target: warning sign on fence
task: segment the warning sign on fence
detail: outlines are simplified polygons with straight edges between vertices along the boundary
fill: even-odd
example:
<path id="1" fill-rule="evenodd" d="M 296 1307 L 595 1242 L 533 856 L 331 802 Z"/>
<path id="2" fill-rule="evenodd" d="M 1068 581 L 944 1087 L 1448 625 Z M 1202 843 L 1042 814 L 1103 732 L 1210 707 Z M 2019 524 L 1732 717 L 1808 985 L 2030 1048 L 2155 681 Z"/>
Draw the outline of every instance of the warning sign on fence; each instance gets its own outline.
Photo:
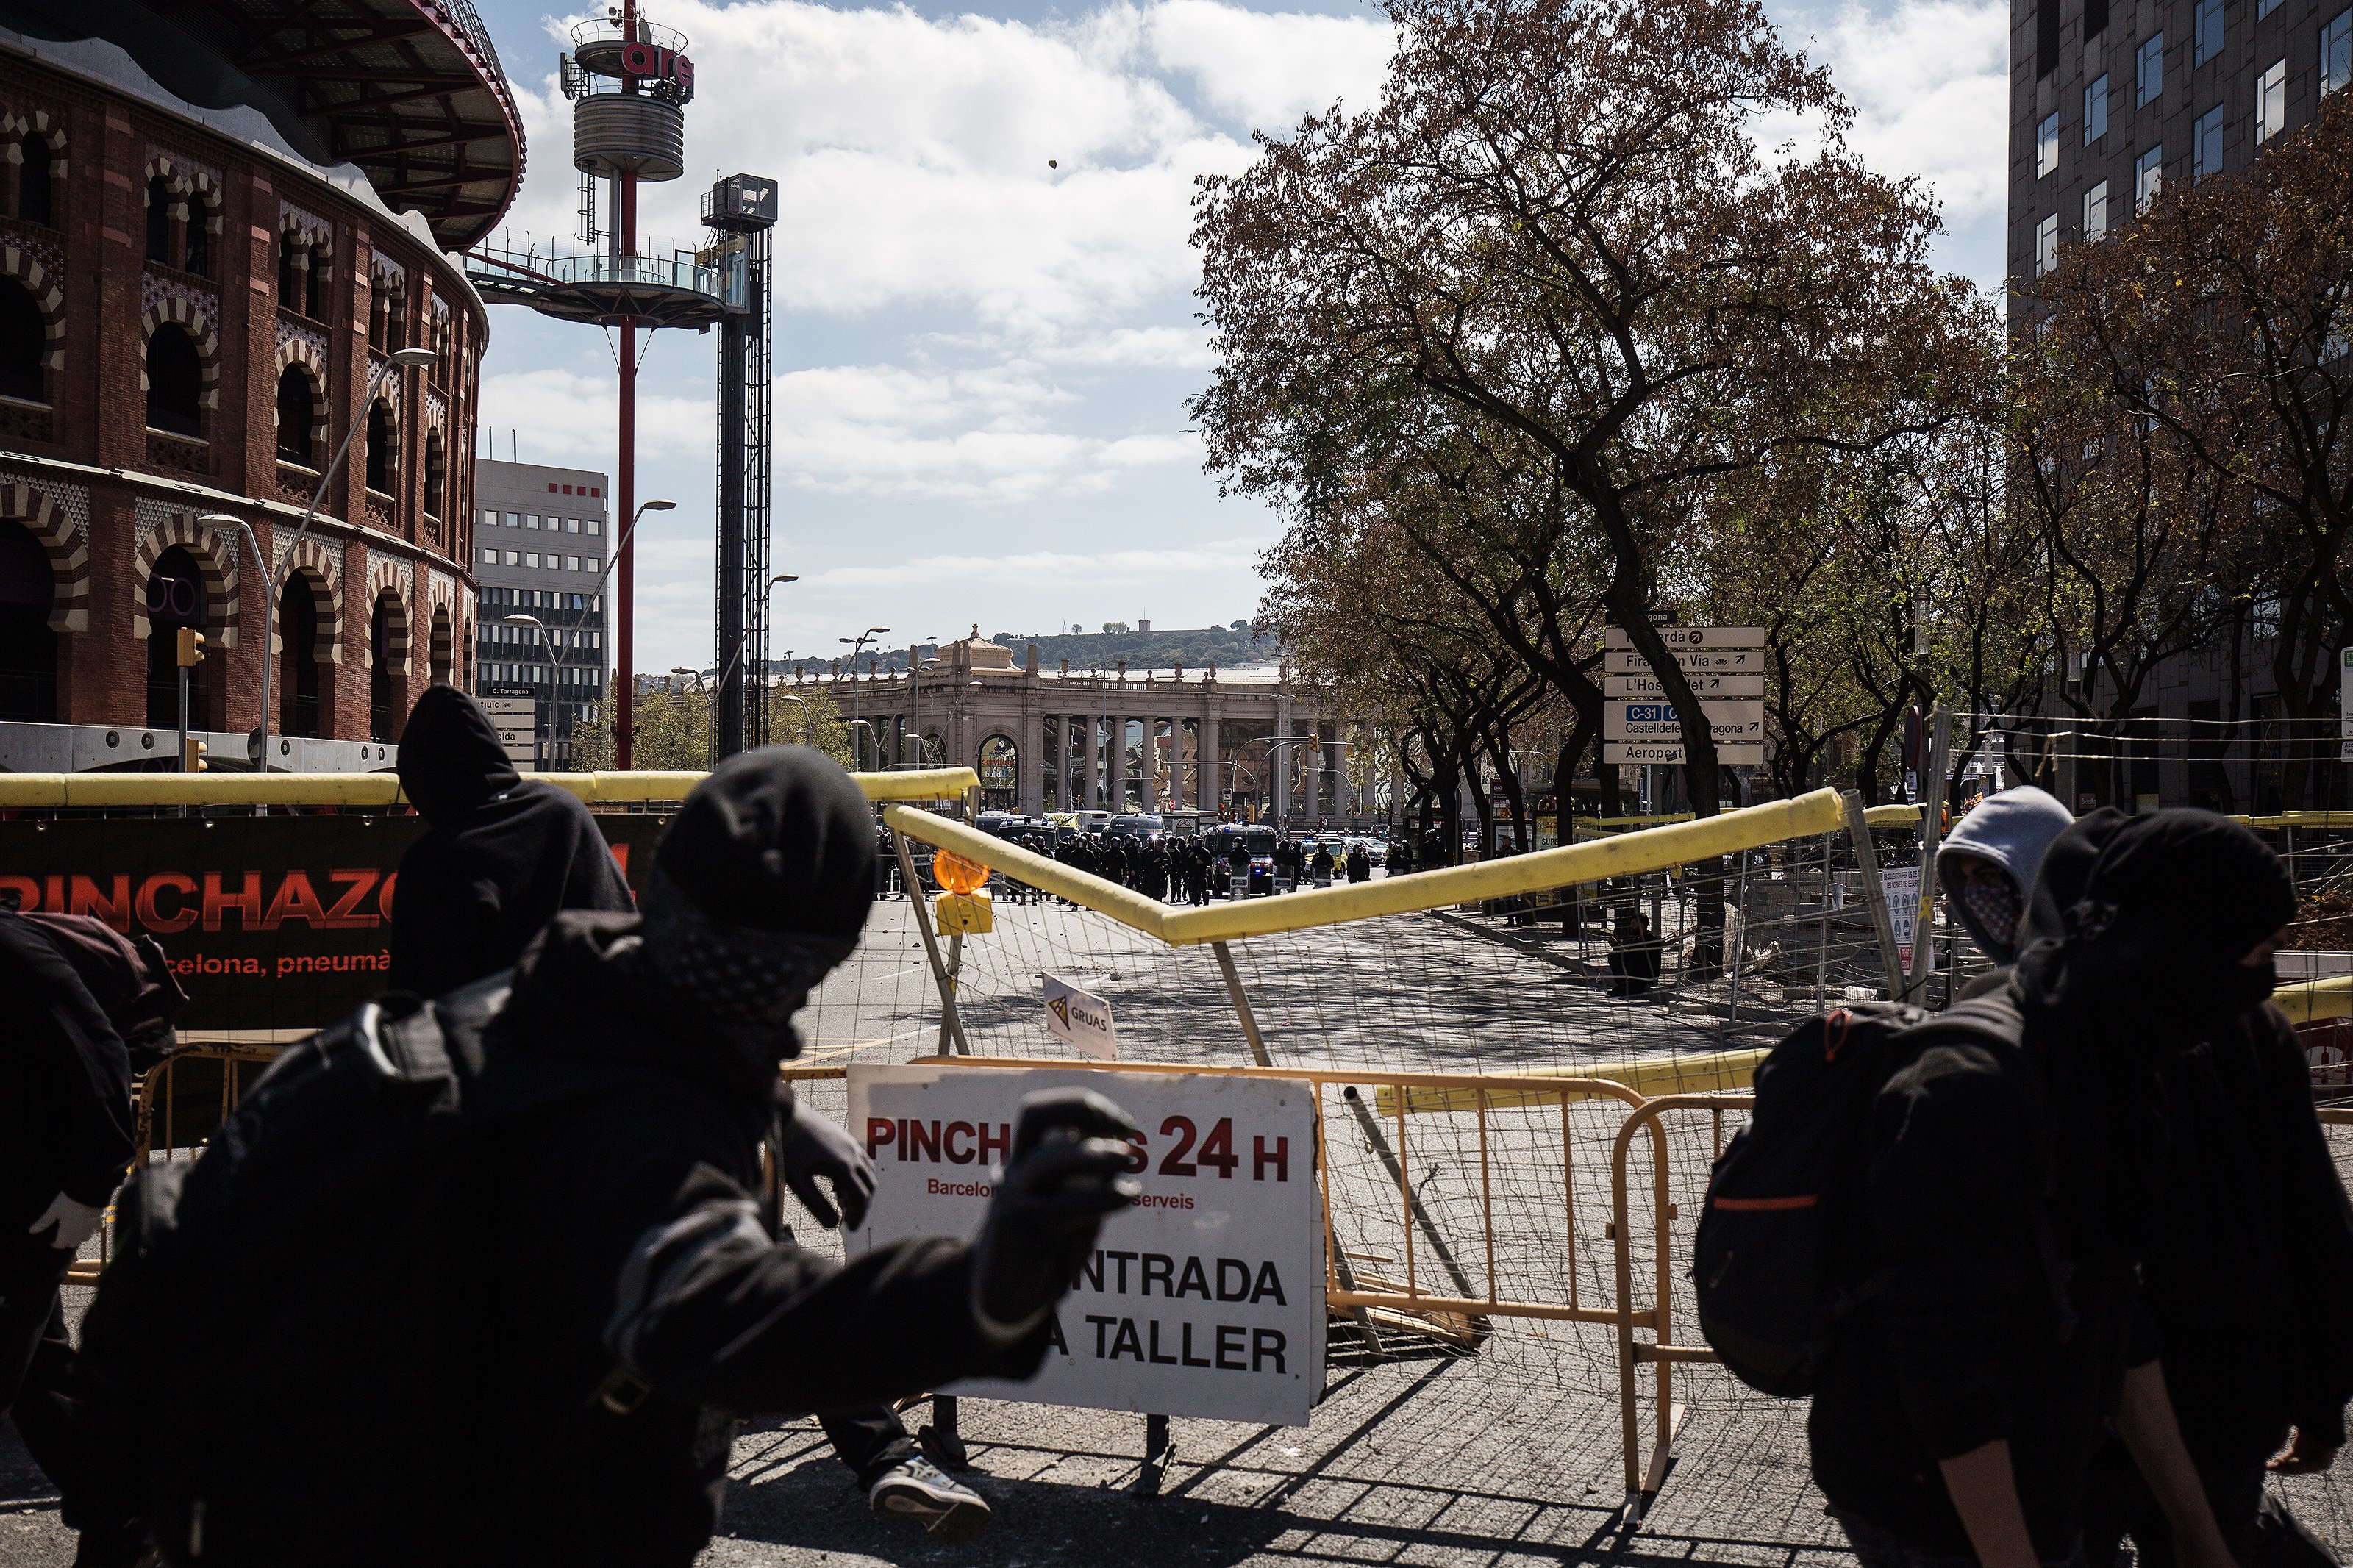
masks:
<path id="1" fill-rule="evenodd" d="M 1888 908 L 1900 964 L 1908 972 L 1911 965 L 1921 888 L 1921 868 L 1915 865 L 1907 867 L 1886 867 L 1881 872 L 1883 894 Z"/>
<path id="2" fill-rule="evenodd" d="M 849 1127 L 875 1162 L 882 1178 L 864 1227 L 849 1238 L 853 1253 L 910 1237 L 975 1233 L 1007 1161 L 1022 1097 L 1045 1088 L 1091 1088 L 1119 1101 L 1143 1130 L 1134 1167 L 1143 1191 L 1134 1206 L 1109 1218 L 1075 1288 L 1055 1311 L 1053 1342 L 1039 1376 L 1026 1384 L 977 1380 L 954 1392 L 1071 1406 L 1302 1426 L 1323 1392 L 1324 1248 L 1314 1163 L 1316 1121 L 1314 1089 L 1304 1082 L 1218 1076 L 972 1068 L 944 1065 L 849 1068 Z"/>
<path id="3" fill-rule="evenodd" d="M 1048 1029 L 1057 1037 L 1100 1060 L 1115 1060 L 1118 1057 L 1116 1031 L 1109 1001 L 1050 974 L 1042 975 L 1043 999 Z"/>

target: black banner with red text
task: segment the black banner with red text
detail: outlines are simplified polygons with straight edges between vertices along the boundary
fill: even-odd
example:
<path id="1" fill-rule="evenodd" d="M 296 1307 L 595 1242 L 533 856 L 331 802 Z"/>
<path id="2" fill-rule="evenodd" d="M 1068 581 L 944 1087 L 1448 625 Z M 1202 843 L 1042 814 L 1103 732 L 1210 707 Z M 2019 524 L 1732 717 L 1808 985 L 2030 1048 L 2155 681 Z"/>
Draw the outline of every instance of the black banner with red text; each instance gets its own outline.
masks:
<path id="1" fill-rule="evenodd" d="M 0 822 L 0 900 L 13 897 L 22 910 L 96 915 L 121 931 L 153 935 L 168 954 L 192 1000 L 180 1023 L 189 1030 L 316 1028 L 332 1021 L 383 990 L 398 862 L 427 826 L 419 817 L 318 815 L 191 818 L 69 818 Z M 667 817 L 600 814 L 596 819 L 633 890 L 640 891 Z"/>

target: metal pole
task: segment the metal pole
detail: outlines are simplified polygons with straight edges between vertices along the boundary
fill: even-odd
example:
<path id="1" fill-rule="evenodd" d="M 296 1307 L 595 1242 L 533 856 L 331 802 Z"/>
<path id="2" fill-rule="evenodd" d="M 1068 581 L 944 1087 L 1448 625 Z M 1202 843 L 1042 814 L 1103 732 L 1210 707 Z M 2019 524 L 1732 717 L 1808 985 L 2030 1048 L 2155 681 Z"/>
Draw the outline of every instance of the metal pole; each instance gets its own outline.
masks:
<path id="1" fill-rule="evenodd" d="M 1820 839 L 1820 868 L 1821 878 L 1820 917 L 1819 930 L 1815 1008 L 1818 1013 L 1823 1011 L 1826 1002 L 1827 952 L 1831 920 L 1833 880 L 1830 859 L 1832 837 L 1826 833 Z"/>
<path id="2" fill-rule="evenodd" d="M 190 692 L 190 669 L 184 664 L 178 668 L 178 694 L 179 771 L 191 772 L 189 765 Z"/>
<path id="3" fill-rule="evenodd" d="M 892 830 L 892 837 L 907 897 L 943 1001 L 943 1040 L 952 1037 L 958 1054 L 971 1054 L 963 1034 L 955 1002 L 955 981 L 942 959 L 923 900 L 922 887 L 903 835 Z"/>
<path id="4" fill-rule="evenodd" d="M 1254 1060 L 1259 1067 L 1271 1068 L 1274 1065 L 1265 1046 L 1228 946 L 1225 942 L 1215 942 L 1211 945 Z"/>
<path id="5" fill-rule="evenodd" d="M 1905 995 L 1925 999 L 1926 984 L 1936 969 L 1932 919 L 1935 908 L 1936 860 L 1940 844 L 1953 716 L 1941 701 L 1932 709 L 1930 742 L 1923 789 L 1920 887 L 1915 918 L 1915 941 Z"/>
<path id="6" fill-rule="evenodd" d="M 1900 962 L 1892 922 L 1865 814 L 1866 809 L 1859 791 L 1850 789 L 1841 795 L 1847 828 L 1855 851 L 1862 883 L 1862 892 L 1881 951 L 1884 973 L 1883 999 L 1894 1000 L 1903 996 L 1905 978 Z"/>

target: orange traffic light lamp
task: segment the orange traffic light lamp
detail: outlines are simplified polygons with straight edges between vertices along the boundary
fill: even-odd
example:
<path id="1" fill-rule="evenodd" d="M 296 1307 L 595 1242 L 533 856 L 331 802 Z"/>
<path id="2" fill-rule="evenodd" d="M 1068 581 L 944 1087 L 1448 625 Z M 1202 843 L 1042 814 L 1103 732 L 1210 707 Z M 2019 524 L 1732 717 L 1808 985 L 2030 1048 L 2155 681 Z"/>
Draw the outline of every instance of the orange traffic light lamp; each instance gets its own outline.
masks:
<path id="1" fill-rule="evenodd" d="M 198 773 L 208 771 L 208 747 L 206 742 L 191 737 L 184 742 L 182 758 L 182 773 Z"/>
<path id="2" fill-rule="evenodd" d="M 206 658 L 206 637 L 201 631 L 184 627 L 177 630 L 176 664 L 183 668 L 192 668 L 204 662 Z"/>

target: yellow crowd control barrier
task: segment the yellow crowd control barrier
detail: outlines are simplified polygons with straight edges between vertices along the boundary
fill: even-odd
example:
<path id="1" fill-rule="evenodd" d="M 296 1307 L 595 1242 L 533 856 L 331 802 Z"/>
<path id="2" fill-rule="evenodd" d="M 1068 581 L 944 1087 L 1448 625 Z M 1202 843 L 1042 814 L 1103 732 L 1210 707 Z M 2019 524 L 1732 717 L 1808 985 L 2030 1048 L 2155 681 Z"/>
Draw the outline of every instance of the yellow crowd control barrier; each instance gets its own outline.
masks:
<path id="1" fill-rule="evenodd" d="M 1746 1092 L 1751 1086 L 1755 1068 L 1768 1053 L 1766 1048 L 1741 1049 L 1652 1058 L 1609 1065 L 1609 1079 L 1648 1098 L 1671 1093 L 1692 1093 L 1725 1090 Z M 1396 1113 L 1393 1095 L 1404 1094 L 1403 1110 L 1409 1113 L 1450 1113 L 1475 1110 L 1481 1102 L 1492 1107 L 1525 1105 L 1554 1097 L 1546 1080 L 1583 1077 L 1579 1068 L 1516 1068 L 1510 1074 L 1483 1076 L 1474 1089 L 1419 1087 L 1402 1091 L 1382 1089 L 1377 1094 L 1377 1110 L 1385 1117 Z"/>
<path id="2" fill-rule="evenodd" d="M 2305 1024 L 2353 1016 L 2353 976 L 2338 976 L 2330 978 L 2283 985 L 2274 990 L 2274 1000 L 2286 1015 L 2291 1023 Z"/>
<path id="3" fill-rule="evenodd" d="M 1843 809 L 1837 791 L 1824 789 L 1788 800 L 1525 855 L 1241 902 L 1177 910 L 958 822 L 895 804 L 885 807 L 884 820 L 898 832 L 966 857 L 1173 945 L 1222 942 L 1515 896 L 1650 872 L 1843 827 Z"/>
<path id="4" fill-rule="evenodd" d="M 407 804 L 392 772 L 350 773 L 0 773 L 0 808 L 115 808 L 189 805 L 260 805 L 386 807 Z M 524 773 L 524 776 L 573 793 L 591 805 L 681 800 L 707 775 L 700 772 Z M 958 797 L 979 784 L 975 770 L 963 767 L 853 774 L 871 801 L 923 801 Z"/>

